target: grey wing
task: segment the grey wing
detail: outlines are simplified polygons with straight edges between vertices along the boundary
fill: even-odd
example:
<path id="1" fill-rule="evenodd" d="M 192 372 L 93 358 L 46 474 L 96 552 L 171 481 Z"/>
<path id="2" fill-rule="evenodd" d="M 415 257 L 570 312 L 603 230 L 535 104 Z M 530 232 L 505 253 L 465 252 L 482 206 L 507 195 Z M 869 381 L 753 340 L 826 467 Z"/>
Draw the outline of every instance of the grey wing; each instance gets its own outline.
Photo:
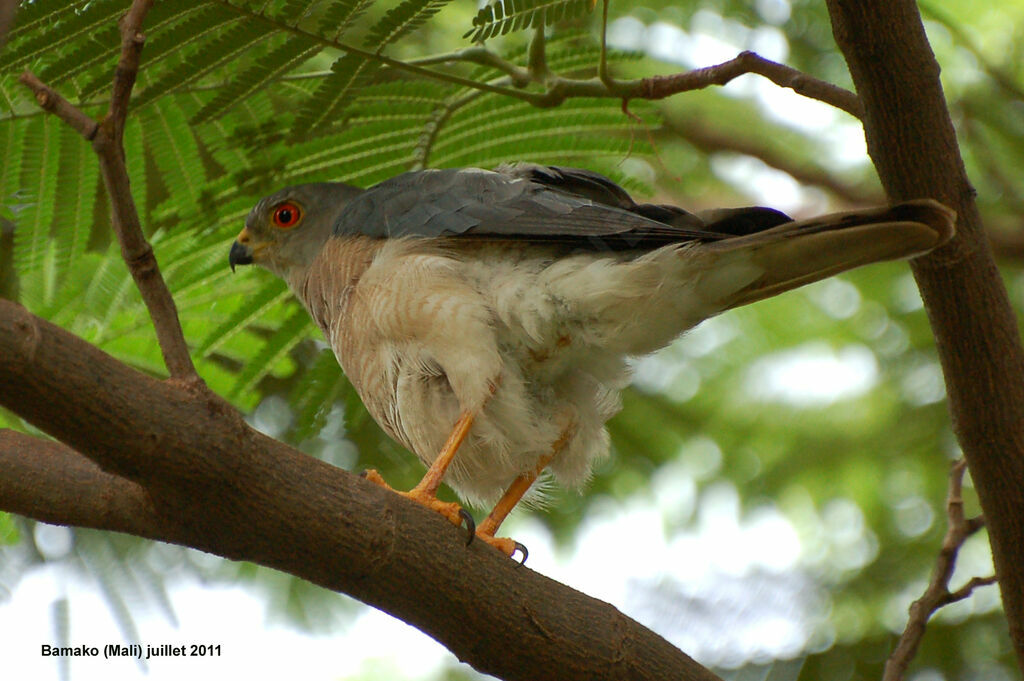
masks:
<path id="1" fill-rule="evenodd" d="M 571 244 L 576 247 L 613 250 L 654 248 L 664 244 L 693 240 L 716 240 L 773 226 L 789 220 L 787 216 L 769 209 L 741 209 L 734 218 L 707 225 L 700 218 L 676 207 L 635 203 L 623 189 L 598 173 L 577 169 L 521 164 L 490 171 L 475 169 L 428 170 L 405 173 L 378 184 L 350 202 L 335 224 L 334 233 L 389 238 L 408 236 L 518 240 Z M 756 225 L 736 228 L 739 223 Z"/>

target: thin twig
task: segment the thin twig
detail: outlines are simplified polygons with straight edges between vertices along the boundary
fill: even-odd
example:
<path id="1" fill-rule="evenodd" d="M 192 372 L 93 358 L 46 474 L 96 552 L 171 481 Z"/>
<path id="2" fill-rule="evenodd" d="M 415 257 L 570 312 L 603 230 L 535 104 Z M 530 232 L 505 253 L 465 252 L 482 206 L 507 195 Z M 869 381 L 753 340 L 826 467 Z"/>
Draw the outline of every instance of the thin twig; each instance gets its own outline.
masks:
<path id="1" fill-rule="evenodd" d="M 792 89 L 799 94 L 831 105 L 844 111 L 857 118 L 862 118 L 863 108 L 856 94 L 831 83 L 816 78 L 791 67 L 766 59 L 753 52 L 745 51 L 733 59 L 719 64 L 679 74 L 652 77 L 620 85 L 631 90 L 626 96 L 630 98 L 660 99 L 685 91 L 705 88 L 714 85 L 722 86 L 741 75 L 752 73 L 763 76 L 780 86 Z"/>
<path id="2" fill-rule="evenodd" d="M 468 63 L 491 67 L 501 71 L 510 77 L 513 85 L 519 88 L 524 87 L 532 81 L 528 70 L 504 59 L 495 53 L 483 47 L 475 46 L 457 51 L 407 60 L 406 64 L 423 67 L 437 64 Z M 321 77 L 328 72 L 317 74 L 301 74 L 306 77 L 311 75 Z M 286 76 L 282 80 L 292 77 Z"/>
<path id="3" fill-rule="evenodd" d="M 945 605 L 967 598 L 976 587 L 996 583 L 996 576 L 973 578 L 955 592 L 949 592 L 949 586 L 958 553 L 966 539 L 984 526 L 982 517 L 965 518 L 961 493 L 966 461 L 962 459 L 955 463 L 950 473 L 947 507 L 948 527 L 928 585 L 923 595 L 910 606 L 908 622 L 895 649 L 886 663 L 882 681 L 901 681 L 914 657 L 925 632 L 927 622 L 934 612 Z"/>
<path id="4" fill-rule="evenodd" d="M 545 22 L 541 20 L 534 29 L 534 33 L 529 46 L 528 57 L 529 66 L 528 71 L 531 77 L 535 82 L 544 83 L 552 75 L 547 63 L 546 50 L 546 45 Z"/>
<path id="5" fill-rule="evenodd" d="M 680 92 L 724 84 L 744 73 L 755 73 L 805 96 L 833 105 L 859 118 L 862 111 L 857 95 L 836 85 L 820 80 L 791 67 L 768 60 L 752 52 L 744 52 L 728 62 L 680 74 L 630 81 L 616 82 L 605 72 L 604 78 L 576 79 L 547 75 L 542 79 L 547 91 L 539 92 L 523 89 L 526 83 L 516 82 L 516 89 L 491 84 L 428 68 L 428 64 L 462 61 L 496 60 L 491 65 L 508 64 L 496 56 L 485 56 L 482 48 L 469 53 L 462 51 L 425 60 L 403 61 L 316 34 L 295 25 L 284 25 L 258 11 L 238 6 L 226 0 L 215 0 L 228 9 L 315 42 L 379 63 L 390 68 L 417 76 L 518 99 L 542 108 L 557 106 L 569 97 L 611 97 L 619 99 L 660 99 Z M 505 66 L 506 72 L 514 76 L 520 72 Z"/>
<path id="6" fill-rule="evenodd" d="M 153 0 L 135 0 L 121 21 L 122 50 L 115 74 L 108 114 L 100 123 L 88 116 L 30 72 L 23 73 L 20 79 L 34 94 L 41 108 L 56 115 L 91 142 L 98 157 L 105 185 L 111 200 L 112 225 L 121 246 L 122 255 L 149 311 L 166 366 L 172 378 L 191 386 L 201 385 L 185 342 L 173 299 L 161 275 L 152 248 L 143 234 L 124 159 L 123 132 L 132 89 L 137 75 L 144 37 L 141 32 L 141 23 Z"/>
<path id="7" fill-rule="evenodd" d="M 137 76 L 141 52 L 145 39 L 141 31 L 142 22 L 154 0 L 136 0 L 119 22 L 122 40 L 122 48 L 113 83 L 111 101 L 107 121 L 111 126 L 111 136 L 119 145 L 123 137 L 123 129 L 126 118 L 130 96 Z"/>
<path id="8" fill-rule="evenodd" d="M 50 88 L 41 81 L 31 72 L 25 70 L 19 78 L 20 82 L 33 91 L 37 102 L 41 109 L 57 116 L 80 134 L 87 140 L 92 141 L 98 132 L 99 123 L 79 109 L 55 91 Z"/>

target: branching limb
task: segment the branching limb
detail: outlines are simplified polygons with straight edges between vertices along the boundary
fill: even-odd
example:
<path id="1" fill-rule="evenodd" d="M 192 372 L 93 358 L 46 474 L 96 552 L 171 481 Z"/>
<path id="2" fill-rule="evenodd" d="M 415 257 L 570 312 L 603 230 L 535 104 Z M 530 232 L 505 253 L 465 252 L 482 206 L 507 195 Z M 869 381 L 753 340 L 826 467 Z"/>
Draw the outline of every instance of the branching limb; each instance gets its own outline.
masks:
<path id="1" fill-rule="evenodd" d="M 654 77 L 621 83 L 617 86 L 627 92 L 623 95 L 628 98 L 661 99 L 681 92 L 705 88 L 714 85 L 722 86 L 741 75 L 752 73 L 760 75 L 780 86 L 791 89 L 803 96 L 826 103 L 844 111 L 857 118 L 863 117 L 863 108 L 856 94 L 831 83 L 816 78 L 791 67 L 766 59 L 753 52 L 745 51 L 733 59 L 716 65 L 693 70 L 685 73 Z"/>
<path id="2" fill-rule="evenodd" d="M 403 61 L 314 33 L 295 25 L 284 25 L 259 11 L 236 5 L 226 0 L 218 0 L 225 8 L 312 41 L 359 57 L 376 61 L 385 66 L 408 74 L 518 99 L 543 108 L 556 106 L 571 97 L 608 97 L 618 99 L 661 99 L 681 92 L 725 84 L 740 75 L 751 73 L 762 75 L 780 86 L 790 88 L 802 95 L 828 103 L 857 117 L 861 116 L 862 109 L 856 94 L 787 66 L 766 59 L 752 52 L 744 52 L 728 62 L 680 74 L 619 82 L 613 80 L 607 72 L 607 66 L 601 67 L 598 78 L 580 79 L 560 77 L 535 68 L 521 70 L 481 47 L 417 60 Z M 458 61 L 485 63 L 500 68 L 513 77 L 516 88 L 510 88 L 427 68 L 431 65 Z M 531 48 L 531 67 L 536 66 L 543 44 L 534 33 L 535 48 Z M 531 81 L 546 87 L 544 92 L 524 89 Z M 528 81 L 521 80 L 522 71 L 527 71 Z M 602 49 L 602 65 L 606 52 Z"/>
<path id="3" fill-rule="evenodd" d="M 153 0 L 135 0 L 121 21 L 122 51 L 115 74 L 109 112 L 100 123 L 92 119 L 29 72 L 24 72 L 19 80 L 33 91 L 40 107 L 58 116 L 91 142 L 98 156 L 105 185 L 111 200 L 112 224 L 121 246 L 122 255 L 140 291 L 152 319 L 164 360 L 171 377 L 189 385 L 201 385 L 186 345 L 173 299 L 161 275 L 152 248 L 143 234 L 124 161 L 123 132 L 130 97 L 137 73 L 144 37 L 141 32 L 141 23 Z"/>
<path id="4" fill-rule="evenodd" d="M 906 670 L 916 654 L 930 616 L 943 606 L 969 597 L 976 587 L 996 583 L 995 576 L 973 578 L 957 591 L 950 592 L 949 583 L 953 573 L 958 553 L 966 539 L 984 526 L 982 517 L 965 518 L 963 509 L 962 488 L 963 478 L 966 471 L 966 461 L 962 459 L 954 464 L 950 474 L 947 507 L 948 528 L 928 585 L 923 595 L 910 606 L 909 620 L 896 648 L 886 663 L 882 681 L 899 681 L 904 678 Z"/>

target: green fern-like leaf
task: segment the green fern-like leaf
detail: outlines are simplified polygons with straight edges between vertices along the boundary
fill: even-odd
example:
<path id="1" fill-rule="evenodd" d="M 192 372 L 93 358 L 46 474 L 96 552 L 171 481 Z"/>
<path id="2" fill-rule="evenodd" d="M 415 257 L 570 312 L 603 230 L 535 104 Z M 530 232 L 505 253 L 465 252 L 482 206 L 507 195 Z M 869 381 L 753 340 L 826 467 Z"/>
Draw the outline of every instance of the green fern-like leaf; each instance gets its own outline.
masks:
<path id="1" fill-rule="evenodd" d="M 18 201 L 18 194 L 21 187 L 20 176 L 21 163 L 27 152 L 23 147 L 26 125 L 18 125 L 8 122 L 0 125 L 0 158 L 4 159 L 0 166 L 0 205 L 8 209 Z"/>
<path id="2" fill-rule="evenodd" d="M 352 126 L 337 134 L 321 137 L 294 147 L 296 160 L 288 164 L 285 171 L 290 182 L 305 182 L 332 179 L 342 180 L 353 184 L 364 185 L 382 180 L 403 170 L 411 158 L 417 140 L 418 130 L 413 124 L 402 127 L 396 126 L 394 121 L 384 120 Z"/>
<path id="3" fill-rule="evenodd" d="M 30 3 L 23 3 L 16 16 L 16 21 L 7 38 L 9 44 L 15 43 L 24 36 L 47 26 L 55 25 L 63 18 L 71 15 L 87 4 L 88 0 L 38 0 Z"/>
<path id="4" fill-rule="evenodd" d="M 116 24 L 111 23 L 97 29 L 87 40 L 80 40 L 73 43 L 72 48 L 47 65 L 40 74 L 43 80 L 55 84 L 77 79 L 80 74 L 88 74 L 88 81 L 84 77 L 85 84 L 77 83 L 80 98 L 86 99 L 110 88 L 112 70 L 117 61 L 121 47 L 120 30 Z M 203 26 L 216 23 L 208 10 L 226 11 L 215 7 L 209 8 L 201 4 L 165 3 L 156 3 L 146 17 L 146 32 L 147 38 L 143 76 L 159 61 L 188 43 Z M 226 13 L 229 18 L 235 17 L 233 13 Z"/>
<path id="5" fill-rule="evenodd" d="M 69 268 L 72 262 L 84 253 L 88 242 L 99 175 L 98 162 L 89 144 L 70 126 L 62 126 L 57 183 L 57 189 L 60 199 L 55 206 L 54 217 L 54 229 L 59 235 L 59 243 L 57 268 L 59 277 Z"/>
<path id="6" fill-rule="evenodd" d="M 304 104 L 293 127 L 296 132 L 296 139 L 301 132 L 321 129 L 324 125 L 341 120 L 355 93 L 370 83 L 379 68 L 379 63 L 348 52 L 334 62 L 330 74 Z M 368 32 L 363 44 L 365 49 L 379 51 L 421 26 L 451 0 L 406 0 L 386 13 Z"/>
<path id="7" fill-rule="evenodd" d="M 116 63 L 116 56 L 120 47 L 120 31 L 116 25 L 98 27 L 91 40 L 76 42 L 72 49 L 40 70 L 40 78 L 45 82 L 56 83 L 73 78 L 110 59 L 111 64 Z M 109 87 L 111 80 L 109 68 L 103 78 L 104 87 Z"/>
<path id="8" fill-rule="evenodd" d="M 314 436 L 322 430 L 335 402 L 353 388 L 342 372 L 332 351 L 326 349 L 321 351 L 312 364 L 305 371 L 301 380 L 297 382 L 291 393 L 290 403 L 294 411 L 295 421 L 293 428 L 293 438 L 299 442 Z"/>
<path id="9" fill-rule="evenodd" d="M 304 62 L 322 49 L 321 44 L 312 44 L 303 38 L 288 38 L 285 42 L 261 58 L 252 66 L 244 70 L 235 77 L 224 87 L 220 89 L 216 96 L 195 115 L 191 122 L 195 124 L 200 124 L 218 115 L 243 100 L 258 89 L 266 87 L 277 78 Z"/>
<path id="10" fill-rule="evenodd" d="M 244 305 L 237 310 L 207 335 L 195 352 L 199 356 L 207 356 L 218 349 L 235 335 L 243 331 L 253 322 L 261 318 L 266 311 L 279 305 L 291 295 L 282 281 L 275 279 L 263 286 L 260 290 L 248 297 Z"/>
<path id="11" fill-rule="evenodd" d="M 296 26 L 319 4 L 317 0 L 287 0 L 277 16 L 285 20 L 288 25 L 292 26 Z"/>
<path id="12" fill-rule="evenodd" d="M 187 123 L 186 117 L 176 102 L 170 99 L 165 99 L 142 112 L 143 120 L 142 126 L 147 153 L 160 171 L 160 175 L 174 201 L 198 203 L 204 184 L 205 175 L 203 165 L 199 156 L 195 139 Z"/>
<path id="13" fill-rule="evenodd" d="M 59 15 L 60 20 L 52 30 L 42 31 L 26 34 L 25 39 L 8 45 L 0 57 L 0 71 L 12 70 L 26 67 L 35 60 L 44 55 L 56 53 L 66 45 L 88 39 L 94 32 L 103 30 L 108 26 L 116 23 L 118 18 L 126 8 L 126 3 L 121 0 L 96 0 L 87 4 L 78 11 L 64 12 Z"/>
<path id="14" fill-rule="evenodd" d="M 564 19 L 580 16 L 592 9 L 591 0 L 496 0 L 480 10 L 473 20 L 473 28 L 466 32 L 463 37 L 471 37 L 472 42 L 481 42 L 491 37 L 542 25 L 551 25 Z"/>
<path id="15" fill-rule="evenodd" d="M 319 31 L 323 34 L 332 36 L 335 41 L 356 22 L 376 0 L 337 0 L 324 12 L 319 25 Z"/>
<path id="16" fill-rule="evenodd" d="M 15 223 L 15 265 L 20 269 L 31 269 L 39 266 L 49 237 L 56 200 L 58 168 L 60 163 L 61 122 L 54 117 L 46 116 L 32 119 L 26 123 L 19 182 L 24 194 L 17 197 L 18 205 Z"/>
<path id="17" fill-rule="evenodd" d="M 246 20 L 240 20 L 223 30 L 215 31 L 208 30 L 198 36 L 194 52 L 189 52 L 174 65 L 156 76 L 144 86 L 135 106 L 141 107 L 181 87 L 195 83 L 220 67 L 233 63 L 245 53 L 268 38 L 268 27 L 262 23 Z"/>
<path id="18" fill-rule="evenodd" d="M 193 45 L 199 45 L 212 60 L 216 55 L 205 43 L 214 40 L 216 36 L 224 32 L 226 26 L 239 20 L 237 14 L 219 6 L 199 3 L 193 5 L 174 3 L 157 3 L 147 17 L 147 39 L 144 55 L 144 66 L 140 74 L 143 85 L 152 81 L 151 73 L 160 73 L 164 60 L 181 56 Z M 82 86 L 82 98 L 92 97 L 108 88 L 110 79 L 109 69 L 105 69 Z M 118 34 L 110 48 L 112 63 L 116 63 L 116 55 L 120 49 L 120 39 Z M 210 62 L 204 58 L 201 66 L 205 66 Z"/>
<path id="19" fill-rule="evenodd" d="M 572 99 L 561 107 L 538 112 L 524 103 L 505 100 L 477 102 L 457 114 L 439 134 L 433 153 L 434 164 L 440 166 L 456 166 L 471 163 L 490 164 L 513 159 L 552 159 L 558 154 L 585 156 L 589 152 L 599 155 L 629 150 L 639 125 L 606 100 Z"/>
<path id="20" fill-rule="evenodd" d="M 361 84 L 366 83 L 379 68 L 377 64 L 352 53 L 344 55 L 334 62 L 329 76 L 325 78 L 314 94 L 304 104 L 302 109 L 296 118 L 293 129 L 297 134 L 320 128 L 323 124 L 341 120 L 346 106 L 350 101 L 350 93 L 358 89 Z"/>
<path id="21" fill-rule="evenodd" d="M 255 356 L 245 364 L 232 391 L 232 398 L 251 390 L 258 382 L 271 373 L 280 373 L 291 368 L 292 363 L 288 361 L 288 354 L 298 343 L 312 336 L 312 324 L 308 314 L 304 309 L 296 309 L 274 332 Z"/>
<path id="22" fill-rule="evenodd" d="M 393 43 L 421 26 L 447 4 L 451 0 L 405 0 L 401 4 L 388 11 L 380 21 L 370 29 L 365 40 L 365 48 L 379 50 L 389 44 Z"/>
<path id="23" fill-rule="evenodd" d="M 82 268 L 88 275 L 82 278 L 79 286 L 68 285 L 67 289 L 72 292 L 76 302 L 76 312 L 80 319 L 72 318 L 64 322 L 70 329 L 74 323 L 87 327 L 93 327 L 93 331 L 83 334 L 90 340 L 99 329 L 99 325 L 94 323 L 107 315 L 113 297 L 113 293 L 124 280 L 124 267 L 117 248 L 111 247 L 104 253 L 88 253 L 77 262 L 72 264 L 71 269 L 68 273 L 69 278 L 75 278 L 72 270 Z"/>

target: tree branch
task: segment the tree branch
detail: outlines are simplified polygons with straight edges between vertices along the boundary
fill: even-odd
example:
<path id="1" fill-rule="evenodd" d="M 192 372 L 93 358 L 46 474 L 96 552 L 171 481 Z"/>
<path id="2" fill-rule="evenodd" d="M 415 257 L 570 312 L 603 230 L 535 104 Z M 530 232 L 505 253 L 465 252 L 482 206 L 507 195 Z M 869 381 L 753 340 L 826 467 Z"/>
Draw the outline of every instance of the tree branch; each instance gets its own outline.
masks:
<path id="1" fill-rule="evenodd" d="M 791 67 L 764 58 L 753 52 L 745 51 L 733 59 L 716 65 L 693 70 L 685 73 L 647 78 L 627 83 L 620 83 L 621 87 L 628 90 L 625 98 L 661 99 L 681 92 L 704 88 L 714 85 L 722 86 L 741 75 L 752 73 L 760 75 L 783 87 L 792 89 L 799 94 L 831 105 L 857 118 L 862 118 L 863 108 L 856 94 L 833 84 L 816 78 Z"/>
<path id="2" fill-rule="evenodd" d="M 121 22 L 122 52 L 115 74 L 109 112 L 100 123 L 92 119 L 27 70 L 19 79 L 33 91 L 40 106 L 61 118 L 92 144 L 99 160 L 104 183 L 111 200 L 112 225 L 121 246 L 122 255 L 140 291 L 152 319 L 164 360 L 171 377 L 192 385 L 202 385 L 192 363 L 179 321 L 175 304 L 161 274 L 152 248 L 144 236 L 130 188 L 130 182 L 124 160 L 123 133 L 129 100 L 138 69 L 140 54 L 144 38 L 140 31 L 141 22 L 153 0 L 135 0 Z"/>
<path id="3" fill-rule="evenodd" d="M 948 527 L 928 586 L 923 595 L 910 606 L 908 622 L 896 647 L 886 663 L 882 681 L 902 681 L 909 665 L 915 656 L 930 617 L 941 607 L 968 597 L 976 587 L 996 582 L 994 576 L 985 578 L 975 577 L 956 592 L 949 592 L 949 583 L 954 570 L 958 553 L 966 539 L 985 526 L 982 519 L 966 519 L 963 511 L 962 484 L 967 462 L 962 459 L 954 464 L 950 473 L 947 501 L 947 517 Z"/>
<path id="4" fill-rule="evenodd" d="M 857 117 L 861 116 L 861 107 L 856 94 L 785 65 L 774 62 L 748 51 L 724 63 L 680 74 L 619 82 L 612 79 L 602 61 L 598 64 L 599 77 L 588 79 L 565 78 L 537 68 L 543 57 L 543 36 L 535 34 L 530 53 L 531 68 L 524 70 L 511 64 L 481 47 L 418 60 L 402 61 L 308 31 L 294 24 L 283 24 L 259 11 L 239 6 L 225 0 L 216 0 L 226 8 L 320 44 L 357 56 L 412 75 L 522 100 L 538 107 L 554 107 L 572 97 L 608 97 L 618 99 L 660 99 L 682 92 L 724 84 L 743 74 L 755 73 L 805 96 L 828 103 Z M 485 63 L 499 68 L 512 77 L 515 89 L 426 68 L 430 64 L 459 62 Z M 544 93 L 523 88 L 531 82 L 537 82 L 545 87 Z"/>
<path id="5" fill-rule="evenodd" d="M 1016 559 L 1024 540 L 1024 430 L 1024 362 L 1017 322 L 988 245 L 939 80 L 939 67 L 930 48 L 916 3 L 912 0 L 827 0 L 836 39 L 846 58 L 865 111 L 863 118 L 868 149 L 888 197 L 894 201 L 931 196 L 956 210 L 959 216 L 957 237 L 943 247 L 911 263 L 934 333 L 947 387 L 952 424 L 967 460 L 985 517 L 1011 638 L 1020 666 L 1024 670 L 1024 563 Z"/>
<path id="6" fill-rule="evenodd" d="M 138 534 L 153 523 L 156 514 L 142 487 L 138 484 L 104 471 L 92 461 L 60 443 L 5 429 L 0 429 L 0 468 L 4 473 L 0 478 L 0 499 L 5 510 L 54 524 L 82 526 Z"/>
<path id="7" fill-rule="evenodd" d="M 480 542 L 465 548 L 461 533 L 438 514 L 250 429 L 234 409 L 213 394 L 196 395 L 173 382 L 159 381 L 129 368 L 93 346 L 6 300 L 0 302 L 0 404 L 63 442 L 66 447 L 7 432 L 0 433 L 0 508 L 47 520 L 129 532 L 279 569 L 330 589 L 343 592 L 418 627 L 480 671 L 508 679 L 583 679 L 603 678 L 713 680 L 718 678 L 663 639 L 610 606 L 522 567 Z"/>

